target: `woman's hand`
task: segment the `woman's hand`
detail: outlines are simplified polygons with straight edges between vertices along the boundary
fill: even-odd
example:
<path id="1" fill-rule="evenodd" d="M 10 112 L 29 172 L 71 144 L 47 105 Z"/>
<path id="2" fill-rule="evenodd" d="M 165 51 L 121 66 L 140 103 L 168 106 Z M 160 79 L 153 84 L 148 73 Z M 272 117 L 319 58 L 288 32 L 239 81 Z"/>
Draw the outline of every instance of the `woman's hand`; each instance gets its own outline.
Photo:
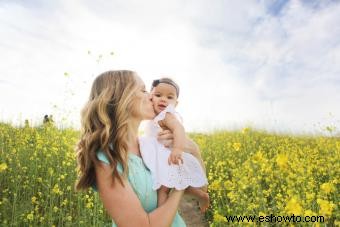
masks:
<path id="1" fill-rule="evenodd" d="M 165 147 L 170 148 L 173 146 L 173 141 L 174 137 L 173 133 L 169 130 L 162 130 L 162 131 L 158 133 L 158 138 L 157 138 L 159 142 L 163 144 Z"/>

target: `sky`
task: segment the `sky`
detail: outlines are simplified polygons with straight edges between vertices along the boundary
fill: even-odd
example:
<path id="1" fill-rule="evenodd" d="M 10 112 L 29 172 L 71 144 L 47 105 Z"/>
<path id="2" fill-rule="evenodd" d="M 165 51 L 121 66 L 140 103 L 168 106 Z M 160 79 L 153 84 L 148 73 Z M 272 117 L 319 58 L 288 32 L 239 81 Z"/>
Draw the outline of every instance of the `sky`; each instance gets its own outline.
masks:
<path id="1" fill-rule="evenodd" d="M 172 77 L 179 84 L 181 92 L 177 109 L 183 118 L 186 131 L 205 132 L 217 130 L 236 130 L 247 127 L 276 132 L 303 134 L 327 134 L 326 126 L 333 128 L 332 134 L 340 134 L 340 1 L 316 0 L 276 0 L 221 1 L 196 0 L 148 1 L 126 0 L 109 1 L 103 0 L 91 1 L 58 0 L 54 1 L 32 0 L 0 0 L 0 120 L 19 125 L 27 118 L 32 124 L 39 124 L 45 114 L 52 114 L 58 125 L 80 127 L 80 111 L 89 96 L 90 87 L 95 77 L 106 70 L 127 69 L 136 71 L 149 89 L 152 80 L 164 76 Z"/>

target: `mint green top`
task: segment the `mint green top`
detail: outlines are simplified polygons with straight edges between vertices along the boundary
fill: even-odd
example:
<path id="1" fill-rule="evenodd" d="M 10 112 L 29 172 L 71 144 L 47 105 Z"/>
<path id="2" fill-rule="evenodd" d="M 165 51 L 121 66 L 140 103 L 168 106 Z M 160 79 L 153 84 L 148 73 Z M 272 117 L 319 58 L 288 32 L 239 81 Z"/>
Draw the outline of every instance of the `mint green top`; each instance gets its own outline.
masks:
<path id="1" fill-rule="evenodd" d="M 148 213 L 152 211 L 157 208 L 157 191 L 152 189 L 152 182 L 151 173 L 148 168 L 144 164 L 142 158 L 130 152 L 128 154 L 128 166 L 129 170 L 128 175 L 128 180 L 133 189 L 140 201 L 144 210 Z M 180 215 L 177 212 L 171 227 L 185 227 L 186 225 Z M 101 150 L 97 154 L 97 158 L 104 163 L 109 164 L 109 161 L 106 156 Z M 117 169 L 119 173 L 122 173 L 123 169 L 121 164 L 117 164 Z M 112 227 L 118 226 L 113 222 Z"/>

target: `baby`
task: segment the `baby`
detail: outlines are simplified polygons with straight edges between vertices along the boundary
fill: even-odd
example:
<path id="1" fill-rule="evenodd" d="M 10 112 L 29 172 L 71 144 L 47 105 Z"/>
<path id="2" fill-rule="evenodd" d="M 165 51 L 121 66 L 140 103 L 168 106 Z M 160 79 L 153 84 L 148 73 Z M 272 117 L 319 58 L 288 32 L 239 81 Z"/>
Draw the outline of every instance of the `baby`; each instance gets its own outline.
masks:
<path id="1" fill-rule="evenodd" d="M 148 122 L 145 132 L 145 134 L 152 142 L 140 144 L 141 148 L 141 152 L 144 162 L 151 172 L 153 183 L 153 189 L 158 191 L 158 206 L 161 206 L 166 200 L 170 189 L 175 188 L 179 190 L 186 189 L 186 192 L 194 196 L 198 199 L 202 213 L 209 207 L 209 196 L 206 191 L 207 179 L 203 167 L 194 156 L 184 151 L 184 146 L 186 137 L 184 128 L 181 122 L 181 118 L 174 108 L 178 105 L 179 87 L 174 81 L 168 78 L 162 78 L 153 81 L 151 90 L 153 106 L 156 116 L 153 120 Z M 163 129 L 169 129 L 173 134 L 173 148 L 167 148 L 157 140 L 157 134 Z"/>

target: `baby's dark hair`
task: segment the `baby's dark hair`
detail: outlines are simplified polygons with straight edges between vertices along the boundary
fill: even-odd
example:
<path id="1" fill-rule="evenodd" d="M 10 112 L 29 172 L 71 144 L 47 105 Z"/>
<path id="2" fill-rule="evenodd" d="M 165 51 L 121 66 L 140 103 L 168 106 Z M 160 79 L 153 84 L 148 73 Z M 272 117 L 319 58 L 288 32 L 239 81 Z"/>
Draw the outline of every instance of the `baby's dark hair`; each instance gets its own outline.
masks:
<path id="1" fill-rule="evenodd" d="M 166 77 L 162 77 L 164 78 L 157 79 L 152 82 L 151 90 L 155 87 L 156 87 L 161 83 L 165 83 L 173 86 L 174 88 L 175 86 L 176 91 L 177 99 L 179 95 L 179 87 L 177 83 L 171 79 Z"/>

